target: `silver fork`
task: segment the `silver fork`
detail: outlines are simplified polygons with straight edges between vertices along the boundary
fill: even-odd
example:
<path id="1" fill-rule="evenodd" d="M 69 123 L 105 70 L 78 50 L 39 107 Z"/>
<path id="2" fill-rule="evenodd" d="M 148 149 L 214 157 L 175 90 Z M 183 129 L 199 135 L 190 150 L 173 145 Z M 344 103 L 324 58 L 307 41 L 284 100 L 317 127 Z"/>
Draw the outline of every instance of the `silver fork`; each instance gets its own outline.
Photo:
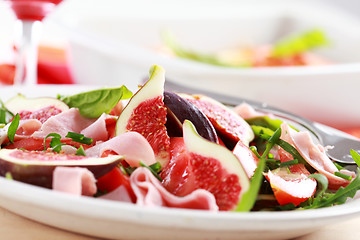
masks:
<path id="1" fill-rule="evenodd" d="M 276 116 L 287 119 L 301 126 L 311 132 L 317 139 L 322 146 L 333 146 L 333 148 L 328 149 L 327 154 L 331 160 L 341 163 L 350 164 L 356 164 L 350 154 L 350 150 L 352 149 L 360 154 L 360 139 L 357 138 L 351 135 L 336 129 L 307 119 L 292 113 L 267 105 L 267 104 L 245 99 L 238 97 L 234 97 L 199 89 L 196 89 L 178 84 L 170 81 L 165 81 L 165 90 L 193 94 L 203 94 L 213 98 L 227 105 L 233 106 L 238 105 L 244 102 L 252 106 L 256 110 L 266 113 L 270 113 Z"/>

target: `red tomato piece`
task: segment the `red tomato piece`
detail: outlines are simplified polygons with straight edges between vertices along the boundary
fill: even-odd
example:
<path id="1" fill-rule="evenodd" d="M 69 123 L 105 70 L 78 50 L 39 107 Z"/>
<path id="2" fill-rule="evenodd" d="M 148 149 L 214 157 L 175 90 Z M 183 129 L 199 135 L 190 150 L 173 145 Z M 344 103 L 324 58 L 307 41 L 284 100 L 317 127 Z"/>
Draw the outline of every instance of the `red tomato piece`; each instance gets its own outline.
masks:
<path id="1" fill-rule="evenodd" d="M 303 164 L 297 164 L 292 166 L 279 168 L 264 174 L 268 181 L 269 181 L 275 197 L 279 204 L 282 205 L 292 203 L 296 206 L 305 201 L 309 198 L 315 193 L 317 184 L 316 180 L 307 177 L 311 174 L 307 170 Z"/>
<path id="2" fill-rule="evenodd" d="M 129 194 L 133 203 L 134 202 L 136 201 L 136 197 L 131 187 L 129 177 L 122 172 L 120 168 L 116 167 L 113 170 L 101 177 L 97 179 L 97 183 L 96 183 L 98 190 L 106 192 L 110 192 L 122 185 L 125 187 Z"/>

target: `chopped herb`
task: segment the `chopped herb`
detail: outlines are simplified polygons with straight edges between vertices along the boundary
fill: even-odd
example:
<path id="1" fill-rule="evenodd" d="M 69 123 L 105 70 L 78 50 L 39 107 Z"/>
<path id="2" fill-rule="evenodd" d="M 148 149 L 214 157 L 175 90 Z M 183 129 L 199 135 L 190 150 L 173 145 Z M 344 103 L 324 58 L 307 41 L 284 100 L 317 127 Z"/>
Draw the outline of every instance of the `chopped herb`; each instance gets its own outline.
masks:
<path id="1" fill-rule="evenodd" d="M 280 167 L 289 166 L 298 164 L 300 162 L 296 159 L 292 160 L 280 163 Z"/>
<path id="2" fill-rule="evenodd" d="M 150 167 L 144 163 L 140 161 L 139 165 L 140 163 L 140 167 L 141 166 L 149 169 L 156 178 L 160 181 L 162 181 L 161 177 L 160 177 L 156 171 L 151 167 Z"/>
<path id="3" fill-rule="evenodd" d="M 10 142 L 13 143 L 16 132 L 18 128 L 20 119 L 20 115 L 17 113 L 14 117 L 8 129 L 7 135 Z"/>
<path id="4" fill-rule="evenodd" d="M 52 150 L 53 151 L 59 153 L 61 151 L 61 147 L 67 144 L 62 143 L 61 140 L 61 135 L 60 135 L 57 133 L 50 133 L 45 137 L 43 143 L 45 152 L 47 150 L 46 145 L 46 139 L 50 137 L 52 137 L 51 141 L 50 141 L 49 145 Z"/>
<path id="5" fill-rule="evenodd" d="M 85 156 L 86 156 L 84 149 L 82 145 L 79 145 L 81 146 L 77 149 L 76 154 L 76 155 Z"/>
<path id="6" fill-rule="evenodd" d="M 338 171 L 334 173 L 334 175 L 342 178 L 346 180 L 350 180 L 348 181 L 352 180 L 352 176 L 350 176 L 346 174 L 342 173 Z"/>
<path id="7" fill-rule="evenodd" d="M 86 137 L 82 134 L 71 132 L 67 132 L 69 133 L 65 136 L 72 139 L 72 141 L 78 142 L 83 144 L 90 145 L 92 144 L 93 140 L 94 139 Z"/>
<path id="8" fill-rule="evenodd" d="M 299 163 L 305 164 L 306 165 L 307 163 L 300 153 L 296 150 L 297 149 L 287 142 L 281 139 L 279 139 L 276 144 L 278 145 L 293 156 L 293 159 L 298 159 Z M 268 140 L 274 132 L 271 129 L 259 126 L 251 125 L 252 128 L 256 136 L 261 138 L 265 140 Z"/>
<path id="9" fill-rule="evenodd" d="M 333 162 L 335 166 L 336 166 L 338 170 L 341 170 L 345 168 L 339 164 L 335 162 Z"/>
<path id="10" fill-rule="evenodd" d="M 162 167 L 160 163 L 158 162 L 155 163 L 149 166 L 151 169 L 154 169 L 152 170 L 158 174 L 161 170 L 161 166 Z"/>

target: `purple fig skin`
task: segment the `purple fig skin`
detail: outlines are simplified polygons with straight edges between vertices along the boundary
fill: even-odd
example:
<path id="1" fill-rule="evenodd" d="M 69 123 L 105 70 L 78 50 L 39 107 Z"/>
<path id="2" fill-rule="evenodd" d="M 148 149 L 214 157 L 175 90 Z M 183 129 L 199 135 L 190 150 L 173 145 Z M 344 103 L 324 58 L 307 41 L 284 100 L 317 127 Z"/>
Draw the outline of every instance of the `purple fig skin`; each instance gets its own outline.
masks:
<path id="1" fill-rule="evenodd" d="M 40 161 L 25 160 L 27 163 L 19 163 L 12 161 L 12 157 L 7 157 L 6 154 L 1 154 L 0 159 L 0 176 L 6 176 L 7 172 L 11 174 L 11 178 L 18 181 L 42 187 L 48 188 L 52 189 L 53 173 L 54 169 L 59 166 L 68 167 L 81 167 L 86 168 L 93 173 L 96 179 L 104 175 L 109 172 L 120 163 L 123 157 L 115 158 L 111 161 L 103 162 L 99 157 L 99 163 L 97 164 L 88 161 L 89 158 L 85 158 L 74 161 L 70 163 L 65 160 L 58 161 L 54 160 L 50 161 L 43 160 L 41 164 L 37 163 Z M 10 153 L 16 151 L 23 151 L 21 150 L 6 150 Z"/>
<path id="2" fill-rule="evenodd" d="M 212 142 L 219 143 L 217 135 L 215 129 L 207 117 L 193 104 L 188 101 L 177 94 L 169 91 L 164 91 L 164 102 L 170 113 L 168 116 L 168 129 L 175 128 L 176 129 L 170 131 L 170 133 L 176 132 L 177 134 L 182 133 L 181 128 L 182 130 L 182 124 L 186 119 L 192 122 L 196 128 L 200 136 Z M 180 130 L 176 130 L 179 126 Z"/>

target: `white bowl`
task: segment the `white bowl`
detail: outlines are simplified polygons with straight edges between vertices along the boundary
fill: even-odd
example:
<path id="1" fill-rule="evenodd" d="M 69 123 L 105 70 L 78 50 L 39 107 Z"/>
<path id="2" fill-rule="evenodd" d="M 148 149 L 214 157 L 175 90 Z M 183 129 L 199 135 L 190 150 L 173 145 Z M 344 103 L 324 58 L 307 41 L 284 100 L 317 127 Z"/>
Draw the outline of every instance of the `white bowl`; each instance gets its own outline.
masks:
<path id="1" fill-rule="evenodd" d="M 74 75 L 77 82 L 82 83 L 116 85 L 123 83 L 133 89 L 146 77 L 149 67 L 153 64 L 162 65 L 167 72 L 167 80 L 194 87 L 242 97 L 267 103 L 329 125 L 341 128 L 360 127 L 360 112 L 357 108 L 360 104 L 358 94 L 360 86 L 360 23 L 357 19 L 331 7 L 310 1 L 236 1 L 232 0 L 218 1 L 171 1 L 159 0 L 150 2 L 138 0 L 126 4 L 122 1 L 110 0 L 89 3 L 84 12 L 79 12 L 83 5 L 78 1 L 65 1 L 59 14 L 66 12 L 58 23 L 68 30 L 69 36 Z M 240 43 L 262 44 L 272 42 L 281 36 L 301 32 L 318 27 L 323 30 L 331 41 L 331 46 L 316 52 L 336 63 L 325 66 L 248 68 L 224 68 L 158 54 L 156 50 L 162 43 L 160 32 L 165 29 L 173 31 L 180 43 L 201 50 L 214 50 Z"/>

